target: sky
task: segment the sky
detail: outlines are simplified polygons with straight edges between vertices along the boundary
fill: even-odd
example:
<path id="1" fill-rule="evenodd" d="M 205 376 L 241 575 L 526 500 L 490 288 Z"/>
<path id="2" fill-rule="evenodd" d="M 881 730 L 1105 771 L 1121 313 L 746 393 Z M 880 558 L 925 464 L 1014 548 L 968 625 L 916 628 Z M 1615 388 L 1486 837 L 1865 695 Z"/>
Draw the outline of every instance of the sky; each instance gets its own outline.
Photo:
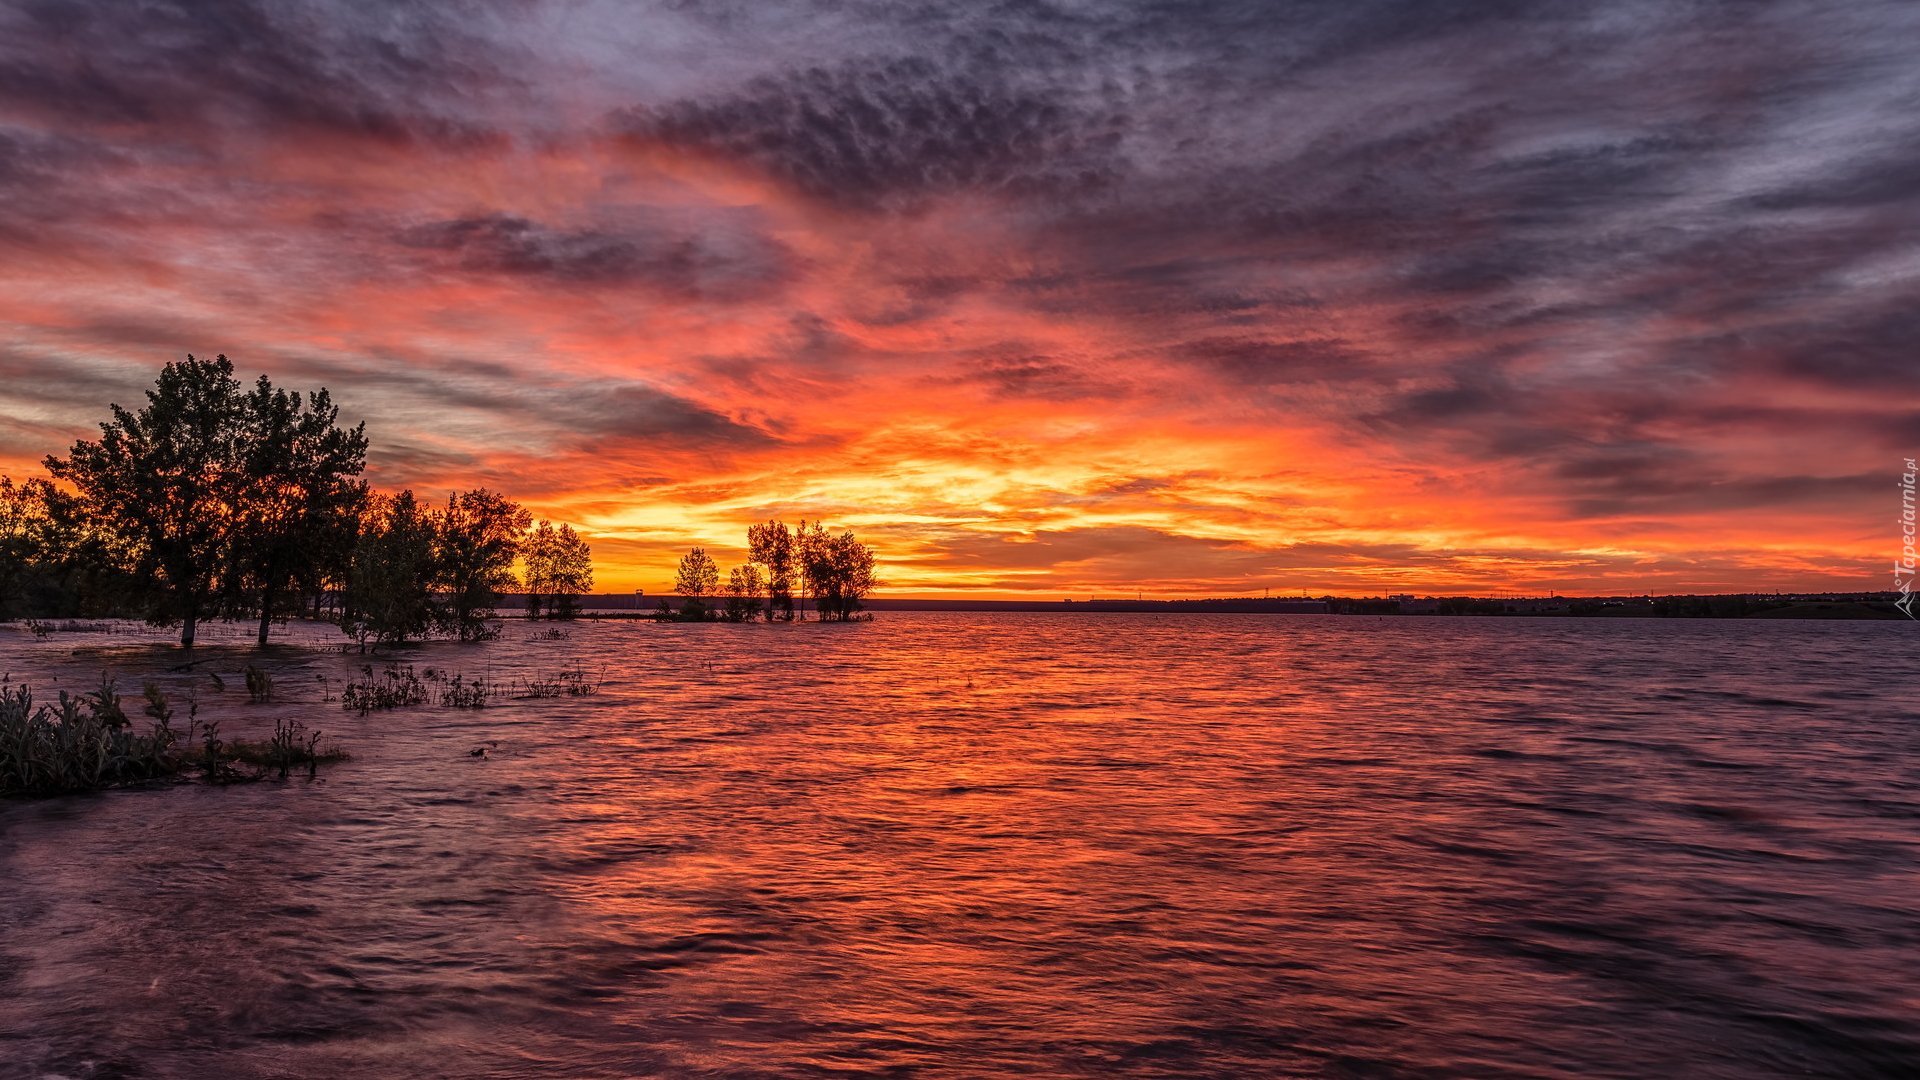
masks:
<path id="1" fill-rule="evenodd" d="M 888 595 L 1618 594 L 1891 588 L 1901 460 L 1920 449 L 1920 11 L 1910 3 L 1098 2 L 803 2 L 0 0 L 0 472 L 27 477 L 144 390 L 167 360 L 226 353 L 244 378 L 329 392 L 370 437 L 369 478 L 383 490 L 497 489 L 589 538 L 602 591 L 666 591 L 677 557 L 695 544 L 734 564 L 751 521 L 820 519 L 875 546 Z"/>

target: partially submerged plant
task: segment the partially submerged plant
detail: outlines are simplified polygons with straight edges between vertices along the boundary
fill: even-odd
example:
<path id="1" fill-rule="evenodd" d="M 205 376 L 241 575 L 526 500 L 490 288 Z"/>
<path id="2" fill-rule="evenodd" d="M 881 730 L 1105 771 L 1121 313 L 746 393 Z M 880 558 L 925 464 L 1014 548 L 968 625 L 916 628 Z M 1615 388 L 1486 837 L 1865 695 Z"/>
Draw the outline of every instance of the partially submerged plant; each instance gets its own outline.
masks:
<path id="1" fill-rule="evenodd" d="M 277 721 L 273 735 L 264 746 L 235 741 L 226 750 L 235 760 L 276 770 L 278 778 L 287 779 L 291 765 L 307 764 L 309 779 L 316 777 L 318 764 L 324 761 L 346 760 L 348 755 L 336 749 L 322 752 L 317 749 L 323 733 L 317 729 L 310 731 L 298 720 L 283 719 Z"/>
<path id="2" fill-rule="evenodd" d="M 589 681 L 582 670 L 563 671 L 556 677 L 549 679 L 530 679 L 515 682 L 524 691 L 513 696 L 517 699 L 553 698 L 563 696 L 585 696 L 597 693 L 604 678 L 604 668 L 594 680 Z"/>
<path id="3" fill-rule="evenodd" d="M 150 679 L 143 682 L 143 695 L 148 702 L 143 712 L 163 724 L 168 722 L 172 715 L 172 710 L 159 686 Z"/>
<path id="4" fill-rule="evenodd" d="M 150 680 L 143 684 L 144 712 L 153 721 L 147 734 L 135 734 L 109 677 L 103 676 L 100 690 L 80 697 L 61 692 L 57 703 L 35 703 L 28 686 L 0 683 L 0 796 L 51 796 L 142 783 L 175 776 L 196 766 L 208 782 L 222 784 L 262 778 L 266 773 L 249 776 L 233 767 L 237 761 L 287 773 L 289 766 L 307 763 L 309 776 L 315 776 L 318 763 L 346 760 L 344 751 L 319 749 L 320 732 L 307 730 L 297 721 L 280 721 L 265 747 L 220 739 L 218 723 L 202 725 L 197 721 L 197 703 L 190 692 L 187 698 L 188 722 L 184 732 L 171 727 L 175 711 L 158 685 Z M 199 755 L 181 752 L 197 735 L 202 746 Z"/>
<path id="5" fill-rule="evenodd" d="M 130 722 L 121 707 L 115 682 L 108 673 L 103 671 L 97 689 L 88 697 L 95 714 L 102 722 L 115 727 L 128 727 Z"/>
<path id="6" fill-rule="evenodd" d="M 272 677 L 265 671 L 251 663 L 244 668 L 244 677 L 249 696 L 249 704 L 264 704 L 272 701 L 274 690 Z"/>
<path id="7" fill-rule="evenodd" d="M 376 679 L 371 666 L 363 666 L 364 682 L 349 681 L 341 692 L 342 709 L 356 710 L 362 714 L 372 711 L 418 705 L 427 701 L 426 687 L 411 667 L 403 669 L 389 664 L 380 678 Z"/>
<path id="8" fill-rule="evenodd" d="M 106 697 L 73 697 L 61 691 L 57 705 L 35 703 L 26 685 L 0 688 L 0 795 L 55 795 L 147 781 L 176 773 L 183 763 L 171 752 L 177 737 L 163 717 L 147 735 L 135 735 L 108 683 Z"/>

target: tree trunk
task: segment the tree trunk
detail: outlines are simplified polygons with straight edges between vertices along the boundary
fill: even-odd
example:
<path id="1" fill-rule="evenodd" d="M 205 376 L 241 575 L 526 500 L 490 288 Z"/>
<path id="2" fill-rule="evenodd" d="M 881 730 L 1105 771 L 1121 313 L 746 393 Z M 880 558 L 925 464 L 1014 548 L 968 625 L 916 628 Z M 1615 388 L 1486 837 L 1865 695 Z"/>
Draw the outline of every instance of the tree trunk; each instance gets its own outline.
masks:
<path id="1" fill-rule="evenodd" d="M 264 587 L 262 591 L 262 608 L 258 634 L 257 644 L 262 647 L 266 646 L 268 642 L 269 629 L 272 618 L 274 593 L 272 587 Z"/>
<path id="2" fill-rule="evenodd" d="M 184 618 L 181 642 L 183 648 L 191 649 L 194 645 L 197 617 L 197 604 L 191 604 Z"/>

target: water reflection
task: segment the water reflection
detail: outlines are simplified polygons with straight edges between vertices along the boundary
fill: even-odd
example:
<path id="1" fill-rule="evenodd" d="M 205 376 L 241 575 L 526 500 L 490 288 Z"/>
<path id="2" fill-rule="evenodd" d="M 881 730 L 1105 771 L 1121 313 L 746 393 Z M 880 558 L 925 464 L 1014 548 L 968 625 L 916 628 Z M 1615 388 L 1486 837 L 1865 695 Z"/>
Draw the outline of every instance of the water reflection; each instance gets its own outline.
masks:
<path id="1" fill-rule="evenodd" d="M 261 730 L 286 715 L 338 734 L 357 759 L 309 782 L 115 793 L 0 808 L 0 1022 L 9 1076 L 831 1076 L 1906 1077 L 1919 1056 L 1914 709 L 1894 680 L 1861 680 L 1857 658 L 1891 650 L 1899 625 L 902 613 L 854 627 L 581 624 L 570 639 L 424 647 L 409 662 L 524 679 L 580 665 L 609 671 L 600 694 L 352 716 L 319 699 L 365 660 L 290 646 L 272 655 L 276 682 L 300 700 L 253 708 L 205 676 L 255 658 L 242 648 L 163 678 L 231 731 Z M 106 665 L 131 678 L 177 662 L 179 654 L 113 638 L 0 636 L 0 664 L 84 686 Z"/>

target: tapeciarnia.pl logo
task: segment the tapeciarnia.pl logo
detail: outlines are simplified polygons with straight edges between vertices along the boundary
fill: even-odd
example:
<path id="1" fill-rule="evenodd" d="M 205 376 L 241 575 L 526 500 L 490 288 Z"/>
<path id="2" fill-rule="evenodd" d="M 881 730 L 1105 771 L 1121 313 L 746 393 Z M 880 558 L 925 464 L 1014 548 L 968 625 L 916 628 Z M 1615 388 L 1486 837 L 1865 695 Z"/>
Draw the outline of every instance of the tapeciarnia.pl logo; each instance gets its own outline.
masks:
<path id="1" fill-rule="evenodd" d="M 1901 594 L 1896 606 L 1911 619 L 1920 620 L 1913 610 L 1915 597 L 1912 591 L 1916 566 L 1916 514 L 1915 489 L 1917 469 L 1915 459 L 1904 459 L 1904 470 L 1901 476 L 1902 513 L 1899 522 L 1902 531 L 1901 556 L 1894 565 L 1894 580 L 1897 591 Z"/>

